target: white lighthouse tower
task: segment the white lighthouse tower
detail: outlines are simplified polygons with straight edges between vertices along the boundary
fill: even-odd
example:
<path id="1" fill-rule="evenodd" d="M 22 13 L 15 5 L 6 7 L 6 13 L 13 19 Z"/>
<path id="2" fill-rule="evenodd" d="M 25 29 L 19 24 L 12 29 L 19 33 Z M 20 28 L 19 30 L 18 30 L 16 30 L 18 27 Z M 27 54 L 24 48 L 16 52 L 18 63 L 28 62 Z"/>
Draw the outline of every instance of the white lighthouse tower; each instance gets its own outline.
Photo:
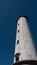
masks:
<path id="1" fill-rule="evenodd" d="M 15 50 L 14 57 L 14 64 L 12 65 L 23 65 L 28 64 L 26 65 L 31 64 L 36 61 L 37 61 L 36 58 L 36 54 L 34 45 L 31 34 L 29 29 L 28 25 L 27 21 L 28 23 L 28 18 L 25 16 L 20 16 L 19 18 L 18 16 L 17 25 L 16 38 Z"/>

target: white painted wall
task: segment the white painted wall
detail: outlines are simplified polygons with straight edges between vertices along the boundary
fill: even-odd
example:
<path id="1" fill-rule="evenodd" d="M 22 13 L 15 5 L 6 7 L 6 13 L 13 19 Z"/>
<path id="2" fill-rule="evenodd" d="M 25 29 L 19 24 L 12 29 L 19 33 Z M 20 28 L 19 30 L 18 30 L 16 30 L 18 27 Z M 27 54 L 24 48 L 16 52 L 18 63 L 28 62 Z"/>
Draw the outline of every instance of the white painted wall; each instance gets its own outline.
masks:
<path id="1" fill-rule="evenodd" d="M 15 50 L 15 54 L 18 53 L 20 53 L 19 60 L 19 61 L 26 60 L 36 60 L 36 55 L 34 46 L 33 42 L 29 28 L 27 23 L 27 19 L 24 17 L 20 17 L 18 20 L 17 26 L 16 39 Z M 17 40 L 19 40 L 19 44 L 17 46 Z M 15 56 L 14 58 L 14 64 L 15 62 Z M 19 32 L 17 31 L 20 30 Z M 19 25 L 18 26 L 18 24 L 19 24 Z"/>

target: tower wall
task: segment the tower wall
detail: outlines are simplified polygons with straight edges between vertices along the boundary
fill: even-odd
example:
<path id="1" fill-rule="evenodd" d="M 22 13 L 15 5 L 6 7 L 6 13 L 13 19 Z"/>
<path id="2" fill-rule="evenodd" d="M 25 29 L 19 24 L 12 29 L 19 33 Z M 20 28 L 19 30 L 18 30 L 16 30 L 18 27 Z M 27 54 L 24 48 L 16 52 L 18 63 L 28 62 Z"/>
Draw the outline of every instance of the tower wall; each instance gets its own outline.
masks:
<path id="1" fill-rule="evenodd" d="M 36 60 L 36 53 L 35 53 L 35 48 L 34 47 L 33 41 L 31 36 L 30 30 L 29 30 L 28 23 L 27 23 L 27 20 L 26 17 L 20 17 L 17 22 L 16 43 L 15 43 L 14 63 L 16 63 L 17 62 L 17 60 L 19 61 L 23 61 L 23 60 Z M 16 58 L 16 57 L 18 57 Z M 18 59 L 19 58 L 19 59 Z M 17 59 L 17 60 L 16 60 Z"/>

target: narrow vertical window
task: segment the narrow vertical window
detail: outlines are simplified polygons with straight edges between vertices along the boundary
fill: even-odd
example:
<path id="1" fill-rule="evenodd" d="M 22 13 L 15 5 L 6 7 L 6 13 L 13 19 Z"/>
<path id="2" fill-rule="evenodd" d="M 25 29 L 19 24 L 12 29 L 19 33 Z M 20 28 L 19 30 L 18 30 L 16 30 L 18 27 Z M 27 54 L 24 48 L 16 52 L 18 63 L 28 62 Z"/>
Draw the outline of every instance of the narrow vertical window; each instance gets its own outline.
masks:
<path id="1" fill-rule="evenodd" d="M 19 60 L 20 53 L 16 53 L 15 58 L 17 63 Z"/>
<path id="2" fill-rule="evenodd" d="M 17 40 L 17 44 L 19 44 L 19 40 Z"/>
<path id="3" fill-rule="evenodd" d="M 20 61 L 19 60 L 19 57 L 16 57 L 16 62 Z"/>
<path id="4" fill-rule="evenodd" d="M 18 25 L 20 25 L 19 22 Z"/>
<path id="5" fill-rule="evenodd" d="M 20 31 L 19 29 L 18 32 Z"/>

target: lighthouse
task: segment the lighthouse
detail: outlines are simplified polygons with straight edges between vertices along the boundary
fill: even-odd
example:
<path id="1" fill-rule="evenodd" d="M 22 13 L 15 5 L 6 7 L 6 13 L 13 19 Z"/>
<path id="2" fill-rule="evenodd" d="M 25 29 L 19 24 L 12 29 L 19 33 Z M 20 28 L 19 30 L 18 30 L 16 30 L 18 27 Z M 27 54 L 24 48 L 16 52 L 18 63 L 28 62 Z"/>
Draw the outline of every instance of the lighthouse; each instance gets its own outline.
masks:
<path id="1" fill-rule="evenodd" d="M 31 34 L 28 24 L 28 20 L 29 21 L 27 16 L 22 16 L 24 15 L 20 16 L 19 16 L 17 20 L 17 26 L 16 37 L 15 48 L 14 57 L 14 61 L 13 65 L 26 65 L 24 64 L 28 65 L 34 63 L 35 64 L 37 62 L 35 49 L 34 45 Z"/>

